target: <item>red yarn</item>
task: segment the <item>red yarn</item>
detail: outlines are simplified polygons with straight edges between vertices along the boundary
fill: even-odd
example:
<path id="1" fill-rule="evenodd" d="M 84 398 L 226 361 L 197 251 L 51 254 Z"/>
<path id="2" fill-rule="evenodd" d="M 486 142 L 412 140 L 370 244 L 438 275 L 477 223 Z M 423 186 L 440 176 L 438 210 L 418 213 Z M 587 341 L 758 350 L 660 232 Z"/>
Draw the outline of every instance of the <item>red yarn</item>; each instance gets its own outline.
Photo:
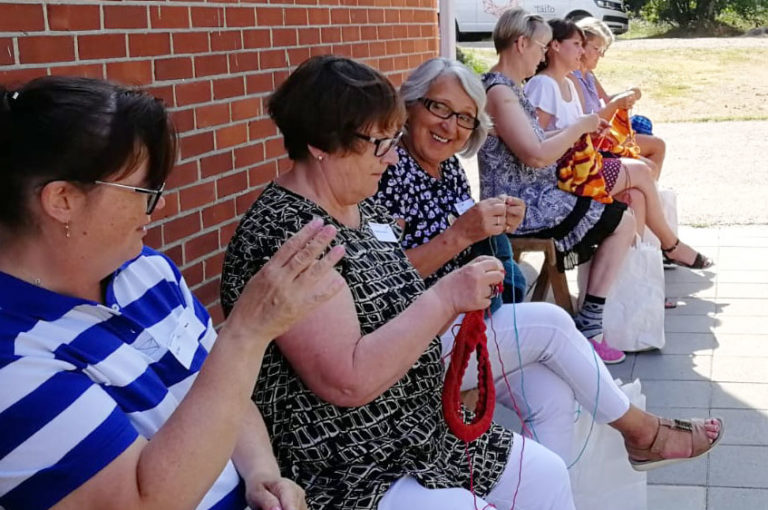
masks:
<path id="1" fill-rule="evenodd" d="M 449 428 L 454 435 L 466 442 L 470 442 L 478 438 L 490 428 L 495 405 L 495 390 L 487 346 L 486 328 L 484 320 L 484 310 L 479 310 L 466 313 L 452 350 L 450 363 L 446 374 L 442 397 L 442 405 L 444 417 Z M 478 401 L 473 420 L 468 424 L 463 421 L 462 408 L 460 397 L 461 382 L 468 365 L 469 357 L 473 351 L 477 353 L 478 367 Z"/>

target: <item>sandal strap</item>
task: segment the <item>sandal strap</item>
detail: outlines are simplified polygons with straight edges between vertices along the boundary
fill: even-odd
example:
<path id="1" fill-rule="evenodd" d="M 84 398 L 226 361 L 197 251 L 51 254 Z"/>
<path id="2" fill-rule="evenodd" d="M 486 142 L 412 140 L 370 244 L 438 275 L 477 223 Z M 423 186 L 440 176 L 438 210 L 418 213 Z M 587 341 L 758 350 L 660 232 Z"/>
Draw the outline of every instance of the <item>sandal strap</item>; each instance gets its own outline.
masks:
<path id="1" fill-rule="evenodd" d="M 706 451 L 712 446 L 706 432 L 704 419 L 695 419 L 689 420 L 677 419 L 659 418 L 659 428 L 655 439 L 651 447 L 651 452 L 656 455 L 661 455 L 665 448 L 666 444 L 672 436 L 672 431 L 677 430 L 687 432 L 691 434 L 692 449 L 692 456 L 696 456 Z"/>
<path id="2" fill-rule="evenodd" d="M 678 246 L 680 242 L 680 238 L 677 238 L 672 246 L 668 248 L 663 248 L 661 249 L 662 253 L 666 254 L 670 253 L 675 250 Z"/>

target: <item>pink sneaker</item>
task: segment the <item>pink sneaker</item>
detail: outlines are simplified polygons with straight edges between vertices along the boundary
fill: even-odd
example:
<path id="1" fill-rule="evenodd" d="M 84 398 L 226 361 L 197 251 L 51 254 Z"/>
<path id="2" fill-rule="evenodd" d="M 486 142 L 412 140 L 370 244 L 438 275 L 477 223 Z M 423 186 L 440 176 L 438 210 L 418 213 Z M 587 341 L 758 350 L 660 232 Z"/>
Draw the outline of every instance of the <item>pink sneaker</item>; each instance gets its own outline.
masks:
<path id="1" fill-rule="evenodd" d="M 625 352 L 610 347 L 604 340 L 602 333 L 589 339 L 588 340 L 595 350 L 598 355 L 603 361 L 606 364 L 617 364 L 623 362 L 626 358 Z"/>

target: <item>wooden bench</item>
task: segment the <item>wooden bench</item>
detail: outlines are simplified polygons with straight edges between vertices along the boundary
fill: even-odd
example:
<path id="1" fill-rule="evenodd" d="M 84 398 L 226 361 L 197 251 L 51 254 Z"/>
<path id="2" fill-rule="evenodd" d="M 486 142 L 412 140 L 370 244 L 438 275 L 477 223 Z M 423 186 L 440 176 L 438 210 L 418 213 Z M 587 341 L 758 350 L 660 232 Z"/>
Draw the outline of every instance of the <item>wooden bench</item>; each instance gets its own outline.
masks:
<path id="1" fill-rule="evenodd" d="M 510 237 L 511 244 L 514 252 L 514 261 L 519 262 L 521 255 L 526 252 L 543 252 L 545 257 L 537 278 L 531 299 L 533 301 L 543 301 L 549 288 L 551 287 L 556 304 L 568 312 L 571 316 L 575 315 L 565 274 L 558 271 L 555 247 L 552 239 L 528 238 Z"/>

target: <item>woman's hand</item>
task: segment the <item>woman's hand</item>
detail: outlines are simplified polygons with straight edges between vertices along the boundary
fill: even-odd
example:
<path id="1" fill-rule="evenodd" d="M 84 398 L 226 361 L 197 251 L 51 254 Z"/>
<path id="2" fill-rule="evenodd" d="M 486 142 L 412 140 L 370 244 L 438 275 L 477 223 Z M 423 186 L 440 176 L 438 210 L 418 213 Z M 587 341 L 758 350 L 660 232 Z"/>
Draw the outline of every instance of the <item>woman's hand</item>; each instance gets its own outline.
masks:
<path id="1" fill-rule="evenodd" d="M 619 108 L 628 110 L 632 108 L 639 97 L 639 95 L 632 89 L 614 96 L 611 102 L 614 102 L 617 106 Z"/>
<path id="2" fill-rule="evenodd" d="M 307 510 L 304 490 L 298 485 L 291 480 L 280 477 L 272 480 L 262 480 L 246 484 L 246 499 L 249 506 L 252 510 Z"/>
<path id="3" fill-rule="evenodd" d="M 503 195 L 499 197 L 504 200 L 506 207 L 505 233 L 510 233 L 515 231 L 523 221 L 525 214 L 526 206 L 524 201 L 520 198 Z"/>
<path id="4" fill-rule="evenodd" d="M 496 285 L 502 282 L 504 277 L 504 269 L 502 263 L 497 258 L 489 256 L 480 256 L 442 278 L 435 284 L 435 288 L 441 297 L 451 305 L 455 314 L 476 310 L 484 309 L 490 306 L 491 300 Z"/>
<path id="5" fill-rule="evenodd" d="M 592 114 L 584 115 L 578 119 L 577 123 L 579 127 L 582 134 L 587 133 L 592 133 L 597 132 L 604 121 L 598 114 L 594 113 Z"/>
<path id="6" fill-rule="evenodd" d="M 466 244 L 470 245 L 494 235 L 500 234 L 504 232 L 506 228 L 507 207 L 503 198 L 492 197 L 480 201 L 473 206 L 463 214 L 459 216 L 450 228 L 459 236 L 464 239 Z"/>
<path id="7" fill-rule="evenodd" d="M 249 280 L 229 317 L 227 326 L 246 334 L 259 333 L 263 338 L 274 339 L 286 331 L 297 321 L 318 305 L 335 295 L 345 284 L 343 278 L 332 267 L 344 256 L 344 246 L 335 246 L 323 257 L 318 259 L 336 235 L 336 229 L 332 226 L 324 226 L 321 220 L 315 219 L 286 241 L 265 265 Z"/>

